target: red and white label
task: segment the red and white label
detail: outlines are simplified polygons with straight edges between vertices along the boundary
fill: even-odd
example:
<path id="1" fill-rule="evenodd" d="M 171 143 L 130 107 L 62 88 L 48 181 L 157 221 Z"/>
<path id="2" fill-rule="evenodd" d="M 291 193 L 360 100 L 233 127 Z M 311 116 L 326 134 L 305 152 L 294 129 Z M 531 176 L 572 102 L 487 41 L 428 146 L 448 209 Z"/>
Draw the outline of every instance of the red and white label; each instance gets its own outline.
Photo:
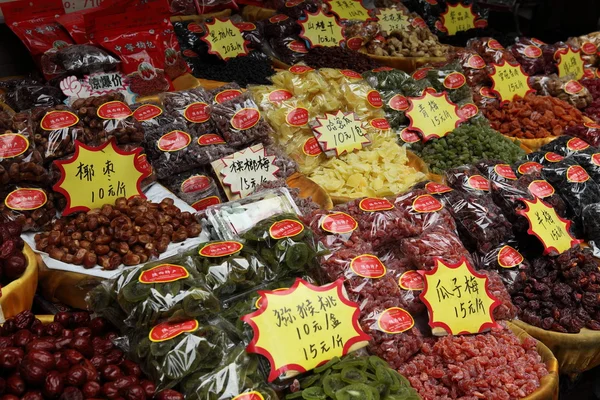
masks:
<path id="1" fill-rule="evenodd" d="M 283 89 L 281 89 L 270 92 L 268 96 L 268 101 L 274 104 L 277 104 L 281 102 L 289 99 L 293 97 L 292 93 L 288 91 Z"/>
<path id="2" fill-rule="evenodd" d="M 198 321 L 194 320 L 189 320 L 182 322 L 167 322 L 161 323 L 152 328 L 149 334 L 150 341 L 155 342 L 161 342 L 169 340 L 174 338 L 180 335 L 180 334 L 193 332 L 197 330 L 199 326 Z"/>
<path id="3" fill-rule="evenodd" d="M 453 191 L 453 189 L 443 184 L 442 184 L 435 182 L 428 182 L 425 186 L 425 188 L 429 193 L 434 194 L 441 194 Z"/>
<path id="4" fill-rule="evenodd" d="M 393 69 L 394 68 L 386 67 L 378 67 L 380 68 L 373 69 L 372 72 L 381 72 L 392 71 Z"/>
<path id="5" fill-rule="evenodd" d="M 79 119 L 74 113 L 67 111 L 52 111 L 47 113 L 43 118 L 40 124 L 41 128 L 48 131 L 62 129 L 70 127 L 78 123 Z"/>
<path id="6" fill-rule="evenodd" d="M 340 70 L 340 73 L 345 76 L 352 79 L 362 79 L 362 77 L 359 73 L 352 70 L 346 69 L 342 70 Z"/>
<path id="7" fill-rule="evenodd" d="M 388 105 L 391 108 L 398 111 L 404 111 L 408 109 L 409 107 L 409 103 L 407 98 L 399 94 L 395 95 L 389 100 Z"/>
<path id="8" fill-rule="evenodd" d="M 194 57 L 198 57 L 199 55 L 194 51 L 190 49 L 187 49 L 182 52 L 182 53 L 184 56 L 192 58 Z"/>
<path id="9" fill-rule="evenodd" d="M 537 46 L 533 45 L 529 45 L 524 48 L 523 53 L 526 57 L 531 58 L 539 58 L 542 54 L 542 50 Z"/>
<path id="10" fill-rule="evenodd" d="M 251 128 L 259 122 L 260 118 L 260 113 L 257 109 L 253 108 L 244 108 L 237 112 L 232 118 L 230 122 L 233 128 L 240 130 L 246 130 Z"/>
<path id="11" fill-rule="evenodd" d="M 364 198 L 359 203 L 359 208 L 364 211 L 371 212 L 383 211 L 390 210 L 394 208 L 394 206 L 391 202 L 386 199 L 382 198 Z"/>
<path id="12" fill-rule="evenodd" d="M 510 246 L 506 245 L 499 251 L 498 256 L 498 263 L 501 267 L 506 268 L 513 268 L 520 264 L 524 261 L 524 257 L 517 250 Z"/>
<path id="13" fill-rule="evenodd" d="M 191 137 L 188 133 L 181 131 L 175 130 L 177 131 L 172 131 L 162 136 L 158 141 L 158 147 L 161 151 L 168 152 L 172 152 L 181 150 L 187 147 L 191 142 Z"/>
<path id="14" fill-rule="evenodd" d="M 583 53 L 590 55 L 595 54 L 598 50 L 597 46 L 594 44 L 590 42 L 585 42 L 581 47 Z"/>
<path id="15" fill-rule="evenodd" d="M 375 90 L 372 90 L 367 93 L 367 100 L 369 104 L 373 107 L 377 108 L 381 108 L 383 106 L 383 102 L 381 96 L 379 92 Z"/>
<path id="16" fill-rule="evenodd" d="M 496 97 L 489 87 L 481 87 L 480 92 L 481 96 L 488 98 L 496 98 Z"/>
<path id="17" fill-rule="evenodd" d="M 588 79 L 594 79 L 595 77 L 595 72 L 593 69 L 589 68 L 584 68 L 584 73 L 583 78 Z"/>
<path id="18" fill-rule="evenodd" d="M 523 175 L 542 171 L 543 167 L 543 165 L 539 163 L 530 161 L 522 164 L 518 167 L 517 171 L 521 174 Z"/>
<path id="19" fill-rule="evenodd" d="M 430 195 L 420 195 L 413 201 L 412 206 L 413 210 L 420 213 L 425 213 L 440 211 L 443 207 L 442 203 L 432 196 Z"/>
<path id="20" fill-rule="evenodd" d="M 470 119 L 474 117 L 479 111 L 478 107 L 474 104 L 472 103 L 468 103 L 463 106 L 459 109 L 457 114 L 464 120 Z"/>
<path id="21" fill-rule="evenodd" d="M 546 43 L 536 38 L 531 38 L 531 41 L 537 45 L 540 46 L 546 45 Z"/>
<path id="22" fill-rule="evenodd" d="M 215 95 L 215 102 L 219 104 L 229 101 L 236 98 L 242 94 L 242 90 L 233 89 L 229 89 L 220 92 Z"/>
<path id="23" fill-rule="evenodd" d="M 202 211 L 213 205 L 217 205 L 221 203 L 220 197 L 216 196 L 211 196 L 200 200 L 196 202 L 191 205 L 196 211 Z"/>
<path id="24" fill-rule="evenodd" d="M 24 136 L 19 134 L 10 133 L 0 134 L 0 159 L 6 159 L 16 157 L 26 152 L 29 147 L 29 143 L 28 139 Z"/>
<path id="25" fill-rule="evenodd" d="M 196 23 L 190 23 L 187 28 L 190 32 L 195 33 L 204 33 L 204 32 L 201 26 Z"/>
<path id="26" fill-rule="evenodd" d="M 567 174 L 566 174 L 568 182 L 581 183 L 586 182 L 590 178 L 588 174 L 583 167 L 579 166 L 580 165 L 576 165 L 574 166 L 570 166 L 567 170 Z"/>
<path id="27" fill-rule="evenodd" d="M 442 21 L 438 19 L 439 20 L 436 20 L 434 24 L 435 28 L 442 32 L 443 32 L 447 33 L 448 31 L 446 27 L 444 25 Z"/>
<path id="28" fill-rule="evenodd" d="M 163 111 L 160 107 L 152 104 L 146 104 L 141 106 L 134 111 L 133 115 L 136 120 L 141 122 L 150 120 L 155 118 L 161 115 Z"/>
<path id="29" fill-rule="evenodd" d="M 469 177 L 467 181 L 467 186 L 468 186 L 474 189 L 484 191 L 489 191 L 490 189 L 490 185 L 488 180 L 482 176 L 480 175 L 474 175 L 470 177 Z"/>
<path id="30" fill-rule="evenodd" d="M 370 121 L 369 122 L 370 126 L 376 129 L 381 130 L 386 130 L 391 129 L 391 127 L 388 122 L 385 118 L 377 118 Z"/>
<path id="31" fill-rule="evenodd" d="M 386 273 L 386 269 L 384 265 L 379 258 L 373 255 L 369 254 L 364 254 L 354 258 L 349 265 L 351 269 L 356 275 L 367 278 L 375 279 L 383 277 Z"/>
<path id="32" fill-rule="evenodd" d="M 253 392 L 244 393 L 237 396 L 232 399 L 233 400 L 264 400 L 264 398 L 261 393 L 260 393 L 256 391 L 251 391 Z"/>
<path id="33" fill-rule="evenodd" d="M 529 184 L 528 189 L 531 194 L 541 199 L 554 195 L 555 191 L 552 185 L 550 185 L 547 181 L 543 180 L 534 180 Z"/>
<path id="34" fill-rule="evenodd" d="M 582 91 L 584 88 L 580 83 L 574 80 L 569 80 L 565 85 L 565 92 L 566 92 L 573 95 L 578 93 Z"/>
<path id="35" fill-rule="evenodd" d="M 198 139 L 198 143 L 201 147 L 202 146 L 221 144 L 226 144 L 225 140 L 220 136 L 216 134 L 203 134 L 205 135 L 201 135 Z"/>
<path id="36" fill-rule="evenodd" d="M 127 117 L 131 115 L 132 113 L 131 109 L 124 103 L 120 101 L 111 101 L 100 106 L 97 110 L 97 114 L 99 118 L 106 119 L 122 119 Z"/>
<path id="37" fill-rule="evenodd" d="M 563 160 L 564 158 L 564 157 L 556 153 L 552 152 L 547 152 L 544 156 L 545 159 L 550 162 L 559 162 Z"/>
<path id="38" fill-rule="evenodd" d="M 278 14 L 269 18 L 269 22 L 274 23 L 281 22 L 287 20 L 289 17 L 286 15 L 282 14 Z"/>
<path id="39" fill-rule="evenodd" d="M 599 124 L 592 122 L 584 122 L 584 126 L 593 129 L 600 129 L 600 124 Z"/>
<path id="40" fill-rule="evenodd" d="M 349 215 L 341 212 L 338 212 L 325 216 L 321 223 L 321 228 L 325 231 L 332 233 L 341 234 L 353 232 L 358 226 L 357 221 Z"/>
<path id="41" fill-rule="evenodd" d="M 424 290 L 425 286 L 425 282 L 422 275 L 416 271 L 406 271 L 400 276 L 399 281 L 399 285 L 402 289 L 409 290 L 413 290 L 417 291 L 420 290 Z"/>
<path id="42" fill-rule="evenodd" d="M 498 164 L 494 166 L 494 171 L 500 176 L 506 179 L 515 180 L 517 179 L 517 177 L 509 164 Z"/>
<path id="43" fill-rule="evenodd" d="M 139 278 L 139 282 L 145 284 L 163 283 L 172 282 L 189 277 L 187 269 L 182 266 L 170 264 L 162 264 L 142 272 Z"/>
<path id="44" fill-rule="evenodd" d="M 287 47 L 292 51 L 297 53 L 301 53 L 303 54 L 308 53 L 308 50 L 305 43 L 301 41 L 297 40 L 294 40 L 287 44 Z"/>
<path id="45" fill-rule="evenodd" d="M 567 148 L 574 151 L 579 151 L 584 150 L 590 147 L 588 143 L 579 138 L 571 138 L 567 143 Z"/>
<path id="46" fill-rule="evenodd" d="M 303 0 L 289 0 L 285 2 L 285 6 L 289 8 L 289 7 L 293 7 L 298 5 L 305 1 Z"/>
<path id="47" fill-rule="evenodd" d="M 319 155 L 322 153 L 322 149 L 320 147 L 316 138 L 314 137 L 310 137 L 312 138 L 307 139 L 304 144 L 302 149 L 304 154 L 308 156 L 314 157 Z"/>
<path id="48" fill-rule="evenodd" d="M 406 331 L 410 329 L 414 326 L 414 321 L 411 315 L 404 309 L 397 307 L 386 309 L 378 318 L 378 326 L 380 330 L 390 334 L 398 334 Z"/>
<path id="49" fill-rule="evenodd" d="M 272 224 L 269 230 L 269 233 L 272 238 L 277 240 L 296 236 L 304 231 L 304 225 L 300 222 L 295 220 L 289 219 L 284 219 L 286 220 L 279 221 Z"/>
<path id="50" fill-rule="evenodd" d="M 406 143 L 413 143 L 417 142 L 421 140 L 419 136 L 415 131 L 411 131 L 407 128 L 406 128 L 402 130 L 400 134 L 400 138 Z"/>
<path id="51" fill-rule="evenodd" d="M 419 17 L 416 18 L 415 18 L 411 21 L 411 25 L 416 28 L 424 28 L 427 26 L 425 21 L 423 18 Z"/>
<path id="52" fill-rule="evenodd" d="M 289 68 L 290 73 L 291 72 L 299 75 L 312 71 L 314 71 L 314 69 L 310 67 L 301 65 L 295 65 Z"/>
<path id="53" fill-rule="evenodd" d="M 481 69 L 485 68 L 486 64 L 484 60 L 481 56 L 477 55 L 474 55 L 470 56 L 467 62 L 467 64 L 470 68 L 477 69 Z"/>
<path id="54" fill-rule="evenodd" d="M 257 28 L 255 24 L 248 22 L 241 22 L 233 24 L 242 31 L 249 31 L 256 30 Z"/>
<path id="55" fill-rule="evenodd" d="M 183 182 L 180 187 L 182 193 L 192 193 L 204 191 L 210 187 L 212 183 L 212 179 L 204 175 L 196 175 L 190 177 Z"/>
<path id="56" fill-rule="evenodd" d="M 591 158 L 592 161 L 595 165 L 600 166 L 600 153 L 596 153 L 592 155 Z"/>
<path id="57" fill-rule="evenodd" d="M 286 116 L 286 121 L 289 125 L 298 127 L 303 126 L 307 124 L 309 119 L 309 111 L 305 108 L 299 107 L 291 110 Z"/>
<path id="58" fill-rule="evenodd" d="M 358 50 L 362 47 L 363 43 L 363 38 L 361 37 L 353 37 L 349 39 L 346 42 L 347 47 L 351 49 L 352 50 Z"/>
<path id="59" fill-rule="evenodd" d="M 189 105 L 184 111 L 184 116 L 189 122 L 196 123 L 202 123 L 207 121 L 211 118 L 208 112 L 208 104 L 201 102 L 197 102 Z"/>
<path id="60" fill-rule="evenodd" d="M 413 79 L 418 80 L 424 79 L 427 75 L 428 71 L 432 69 L 433 68 L 428 67 L 424 67 L 414 71 L 412 75 Z"/>
<path id="61" fill-rule="evenodd" d="M 465 77 L 462 73 L 458 72 L 453 72 L 446 76 L 446 77 L 443 82 L 444 87 L 445 87 L 449 89 L 457 89 L 465 85 L 466 81 Z"/>
<path id="62" fill-rule="evenodd" d="M 199 255 L 206 257 L 222 257 L 231 255 L 236 253 L 240 251 L 243 247 L 241 243 L 233 241 L 225 241 L 223 242 L 210 243 L 203 246 L 199 251 Z"/>
<path id="63" fill-rule="evenodd" d="M 15 190 L 8 194 L 4 202 L 8 208 L 19 211 L 34 210 L 39 208 L 46 204 L 47 200 L 47 196 L 44 190 L 36 188 L 21 188 Z"/>
<path id="64" fill-rule="evenodd" d="M 135 165 L 138 170 L 145 173 L 144 177 L 150 176 L 149 175 L 153 172 L 152 167 L 149 162 L 146 154 L 141 154 L 136 158 L 135 163 Z"/>
<path id="65" fill-rule="evenodd" d="M 500 50 L 504 49 L 502 45 L 495 39 L 490 39 L 487 44 L 490 49 L 499 50 Z"/>
<path id="66" fill-rule="evenodd" d="M 475 28 L 479 28 L 482 29 L 487 27 L 488 26 L 488 22 L 487 19 L 478 19 L 474 21 L 474 24 Z"/>

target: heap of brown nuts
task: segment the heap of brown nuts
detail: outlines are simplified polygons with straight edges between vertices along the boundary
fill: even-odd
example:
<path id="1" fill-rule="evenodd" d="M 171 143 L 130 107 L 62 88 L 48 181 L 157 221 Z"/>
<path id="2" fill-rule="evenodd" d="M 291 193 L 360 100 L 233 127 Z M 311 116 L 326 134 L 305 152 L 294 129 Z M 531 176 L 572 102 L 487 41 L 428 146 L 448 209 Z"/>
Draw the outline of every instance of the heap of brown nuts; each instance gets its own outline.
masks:
<path id="1" fill-rule="evenodd" d="M 117 199 L 114 206 L 109 205 L 73 216 L 60 218 L 53 223 L 51 230 L 35 236 L 36 249 L 48 253 L 51 257 L 60 261 L 89 268 L 99 265 L 106 270 L 113 270 L 122 264 L 129 266 L 141 264 L 158 257 L 159 253 L 164 253 L 171 242 L 182 242 L 189 238 L 196 237 L 201 233 L 201 227 L 191 212 L 183 212 L 174 205 L 173 199 L 165 198 L 159 203 L 154 203 L 137 196 L 128 200 L 124 198 Z"/>
<path id="2" fill-rule="evenodd" d="M 425 56 L 434 57 L 443 57 L 447 52 L 447 46 L 440 43 L 435 35 L 426 27 L 415 27 L 409 24 L 404 30 L 400 30 L 389 32 L 388 36 L 378 36 L 369 42 L 366 47 L 369 54 L 380 56 L 407 57 L 421 57 Z"/>

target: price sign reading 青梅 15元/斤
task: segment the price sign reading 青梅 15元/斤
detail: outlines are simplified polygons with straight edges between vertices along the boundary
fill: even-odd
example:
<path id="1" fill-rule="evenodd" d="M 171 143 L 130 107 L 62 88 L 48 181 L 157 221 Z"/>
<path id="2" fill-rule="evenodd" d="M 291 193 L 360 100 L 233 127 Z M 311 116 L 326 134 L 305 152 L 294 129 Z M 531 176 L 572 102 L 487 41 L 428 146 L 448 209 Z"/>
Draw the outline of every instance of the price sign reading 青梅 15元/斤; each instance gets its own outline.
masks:
<path id="1" fill-rule="evenodd" d="M 446 92 L 440 93 L 432 93 L 427 90 L 423 96 L 416 98 L 410 98 L 410 105 L 406 113 L 410 121 L 409 129 L 419 131 L 423 136 L 424 142 L 433 138 L 440 138 L 445 136 L 457 127 L 463 119 L 458 115 L 459 107 L 450 101 Z"/>
<path id="2" fill-rule="evenodd" d="M 362 127 L 361 123 L 355 113 L 345 113 L 340 110 L 335 114 L 326 113 L 324 118 L 320 117 L 316 118 L 318 125 L 313 128 L 317 140 L 326 153 L 331 150 L 335 150 L 335 155 L 338 157 L 344 153 L 362 149 L 363 145 L 371 143 L 366 134 L 366 130 Z"/>
<path id="3" fill-rule="evenodd" d="M 466 6 L 460 3 L 454 5 L 448 4 L 447 10 L 441 15 L 442 21 L 442 25 L 446 30 L 449 35 L 454 35 L 458 32 L 464 31 L 475 28 L 475 22 L 476 16 L 472 10 L 472 5 Z"/>
<path id="4" fill-rule="evenodd" d="M 568 50 L 563 49 L 556 51 L 555 57 L 558 61 L 558 73 L 559 77 L 569 77 L 576 80 L 582 79 L 585 73 L 584 68 L 584 63 L 581 49 L 575 50 L 570 46 L 569 46 Z"/>
<path id="5" fill-rule="evenodd" d="M 370 18 L 368 11 L 362 4 L 361 0 L 329 0 L 327 1 L 331 8 L 331 11 L 335 14 L 342 20 L 358 20 L 365 21 Z"/>
<path id="6" fill-rule="evenodd" d="M 498 95 L 501 101 L 512 101 L 515 96 L 523 97 L 527 94 L 534 91 L 530 86 L 528 81 L 528 77 L 525 73 L 520 65 L 513 65 L 507 62 L 503 62 L 502 64 L 493 64 L 494 71 L 490 76 L 493 82 L 492 91 Z"/>
<path id="7" fill-rule="evenodd" d="M 321 10 L 316 13 L 307 13 L 307 18 L 304 20 L 299 22 L 302 27 L 300 37 L 308 41 L 312 47 L 317 46 L 338 46 L 344 39 L 343 32 L 343 28 L 337 21 L 334 15 L 326 15 Z"/>
<path id="8" fill-rule="evenodd" d="M 533 201 L 521 199 L 526 205 L 526 209 L 517 212 L 529 221 L 530 226 L 528 233 L 537 237 L 542 243 L 545 249 L 544 253 L 562 253 L 577 244 L 581 242 L 570 234 L 569 229 L 572 222 L 558 216 L 555 209 L 536 197 Z M 576 168 L 581 168 L 581 176 L 586 171 L 581 167 L 577 165 Z"/>
<path id="9" fill-rule="evenodd" d="M 241 318 L 251 326 L 254 332 L 254 336 L 246 351 L 266 356 L 272 366 L 268 379 L 270 383 L 282 374 L 289 376 L 308 371 L 333 358 L 343 356 L 349 352 L 365 346 L 370 338 L 359 326 L 358 319 L 360 312 L 357 304 L 348 300 L 344 292 L 342 279 L 328 285 L 318 287 L 298 278 L 292 287 L 284 290 L 266 291 L 258 291 L 261 298 L 258 310 Z"/>
<path id="10" fill-rule="evenodd" d="M 224 20 L 216 18 L 212 23 L 206 23 L 207 30 L 206 34 L 201 38 L 209 45 L 209 53 L 217 55 L 224 60 L 242 55 L 248 54 L 247 46 L 248 42 L 244 40 L 240 28 L 236 27 L 230 19 Z"/>
<path id="11" fill-rule="evenodd" d="M 75 212 L 84 211 L 100 207 L 106 204 L 114 204 L 115 200 L 120 197 L 129 198 L 136 195 L 143 195 L 141 188 L 141 181 L 148 173 L 141 170 L 136 161 L 141 151 L 141 147 L 129 152 L 119 149 L 113 139 L 99 147 L 89 147 L 77 141 L 75 143 L 76 147 L 75 154 L 69 159 L 55 162 L 61 173 L 61 180 L 52 188 L 65 196 L 67 200 L 67 205 L 62 215 L 68 215 Z"/>
<path id="12" fill-rule="evenodd" d="M 475 272 L 472 266 L 463 258 L 458 264 L 446 264 L 440 259 L 436 259 L 436 266 L 433 270 L 424 273 L 425 289 L 419 296 L 428 309 L 430 325 L 434 335 L 479 333 L 496 325 L 492 314 L 493 310 L 501 302 L 489 293 L 487 276 Z"/>

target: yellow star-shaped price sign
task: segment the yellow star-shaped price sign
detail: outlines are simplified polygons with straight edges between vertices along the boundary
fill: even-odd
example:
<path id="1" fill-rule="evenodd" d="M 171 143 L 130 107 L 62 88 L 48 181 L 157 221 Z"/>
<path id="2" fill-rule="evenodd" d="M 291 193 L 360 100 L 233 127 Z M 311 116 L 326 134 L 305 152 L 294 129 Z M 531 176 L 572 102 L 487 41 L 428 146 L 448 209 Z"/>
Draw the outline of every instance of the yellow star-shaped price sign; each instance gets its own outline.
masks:
<path id="1" fill-rule="evenodd" d="M 76 146 L 75 154 L 69 159 L 55 162 L 61 173 L 61 177 L 58 183 L 52 189 L 64 195 L 67 200 L 67 205 L 63 213 L 63 217 L 76 212 L 87 211 L 93 208 L 98 208 L 106 204 L 114 204 L 115 200 L 120 197 L 130 198 L 136 195 L 144 196 L 141 187 L 141 181 L 148 173 L 138 169 L 136 159 L 141 151 L 141 147 L 129 152 L 118 149 L 114 139 L 98 147 L 89 147 L 78 141 L 74 142 Z"/>
<path id="2" fill-rule="evenodd" d="M 270 383 L 280 375 L 293 371 L 299 373 L 311 370 L 335 357 L 340 357 L 367 344 L 370 337 L 361 330 L 358 321 L 360 311 L 357 304 L 349 301 L 344 293 L 343 278 L 331 284 L 319 287 L 298 278 L 290 289 L 257 292 L 261 297 L 257 304 L 261 307 L 253 313 L 243 316 L 242 320 L 250 325 L 254 332 L 254 336 L 247 348 L 247 352 L 261 354 L 269 360 L 271 367 L 268 379 Z"/>
<path id="3" fill-rule="evenodd" d="M 493 82 L 492 91 L 498 95 L 501 101 L 512 101 L 515 96 L 525 97 L 526 94 L 534 91 L 529 84 L 528 76 L 524 71 L 521 65 L 514 65 L 503 61 L 502 64 L 492 64 L 494 71 L 490 76 Z"/>
<path id="4" fill-rule="evenodd" d="M 406 113 L 410 121 L 408 129 L 417 131 L 421 133 L 424 141 L 434 138 L 440 138 L 445 136 L 457 127 L 463 119 L 459 116 L 459 107 L 450 101 L 446 92 L 440 93 L 433 93 L 426 91 L 421 97 L 415 98 L 410 98 L 410 105 Z"/>
<path id="5" fill-rule="evenodd" d="M 306 13 L 307 18 L 303 20 L 298 21 L 302 28 L 301 32 L 299 36 L 309 42 L 311 47 L 318 46 L 327 46 L 331 47 L 338 46 L 344 39 L 343 32 L 343 28 L 333 15 L 326 15 L 320 10 L 316 13 Z"/>
<path id="6" fill-rule="evenodd" d="M 209 54 L 214 54 L 225 60 L 239 56 L 248 54 L 247 42 L 244 39 L 240 28 L 234 25 L 232 21 L 228 19 L 222 19 L 216 18 L 214 21 L 206 24 L 207 29 L 205 35 L 201 38 L 209 45 Z"/>
<path id="7" fill-rule="evenodd" d="M 489 292 L 487 276 L 477 273 L 464 257 L 458 264 L 447 264 L 440 259 L 436 259 L 436 267 L 432 270 L 424 273 L 425 288 L 420 295 L 429 312 L 429 323 L 435 335 L 451 334 L 455 335 L 462 334 L 479 333 L 496 326 L 492 313 L 495 308 L 501 303 Z"/>
<path id="8" fill-rule="evenodd" d="M 383 8 L 385 9 L 380 9 L 378 15 L 377 13 L 378 22 L 382 29 L 388 33 L 388 34 L 394 31 L 403 29 L 410 24 L 408 16 L 402 11 L 398 9 L 394 8 Z"/>
<path id="9" fill-rule="evenodd" d="M 336 14 L 341 20 L 358 20 L 365 21 L 369 19 L 370 17 L 366 8 L 365 8 L 360 0 L 328 0 L 327 2 L 331 9 L 332 13 Z"/>
<path id="10" fill-rule="evenodd" d="M 448 4 L 447 10 L 441 15 L 442 21 L 442 25 L 445 29 L 448 35 L 454 35 L 458 32 L 476 28 L 475 27 L 475 22 L 476 16 L 472 9 L 472 5 L 466 6 L 461 3 L 454 4 L 456 5 Z"/>
<path id="11" fill-rule="evenodd" d="M 545 249 L 544 254 L 555 253 L 560 254 L 581 242 L 570 234 L 570 229 L 571 221 L 561 218 L 553 207 L 536 197 L 533 201 L 521 199 L 526 204 L 526 209 L 517 212 L 528 220 L 530 225 L 528 233 L 537 237 L 542 243 Z M 573 171 L 581 176 L 585 170 L 579 166 L 575 166 L 584 171 Z"/>
<path id="12" fill-rule="evenodd" d="M 585 73 L 584 68 L 584 61 L 583 61 L 581 49 L 575 50 L 570 46 L 569 46 L 568 50 L 560 50 L 554 55 L 558 60 L 558 73 L 559 77 L 569 77 L 576 80 L 582 79 Z"/>
<path id="13" fill-rule="evenodd" d="M 324 117 L 316 117 L 317 126 L 313 128 L 316 138 L 325 152 L 333 150 L 338 157 L 344 153 L 362 149 L 364 145 L 369 144 L 371 140 L 366 136 L 367 132 L 363 127 L 359 119 L 355 113 L 345 113 L 340 110 L 335 114 L 326 113 Z"/>

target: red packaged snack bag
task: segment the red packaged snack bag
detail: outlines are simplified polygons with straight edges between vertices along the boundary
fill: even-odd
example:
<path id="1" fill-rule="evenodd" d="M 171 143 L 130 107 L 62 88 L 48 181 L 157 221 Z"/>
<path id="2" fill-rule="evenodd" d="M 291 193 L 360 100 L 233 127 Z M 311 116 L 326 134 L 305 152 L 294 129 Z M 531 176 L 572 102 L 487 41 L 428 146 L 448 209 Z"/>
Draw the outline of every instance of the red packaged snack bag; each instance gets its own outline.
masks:
<path id="1" fill-rule="evenodd" d="M 196 5 L 197 13 L 201 15 L 215 12 L 228 9 L 236 10 L 239 8 L 234 0 L 194 0 Z"/>
<path id="2" fill-rule="evenodd" d="M 56 20 L 57 17 L 65 13 L 61 0 L 32 0 L 11 2 L 2 4 L 1 7 L 6 23 L 10 28 L 21 40 L 27 48 L 48 81 L 59 76 L 65 72 L 56 60 L 57 51 L 74 43 L 72 39 Z"/>
<path id="3" fill-rule="evenodd" d="M 84 15 L 94 11 L 94 9 L 85 9 L 82 10 L 62 15 L 57 18 L 56 19 L 59 24 L 61 24 L 71 37 L 76 44 L 86 44 L 90 42 L 85 29 L 85 24 Z"/>

